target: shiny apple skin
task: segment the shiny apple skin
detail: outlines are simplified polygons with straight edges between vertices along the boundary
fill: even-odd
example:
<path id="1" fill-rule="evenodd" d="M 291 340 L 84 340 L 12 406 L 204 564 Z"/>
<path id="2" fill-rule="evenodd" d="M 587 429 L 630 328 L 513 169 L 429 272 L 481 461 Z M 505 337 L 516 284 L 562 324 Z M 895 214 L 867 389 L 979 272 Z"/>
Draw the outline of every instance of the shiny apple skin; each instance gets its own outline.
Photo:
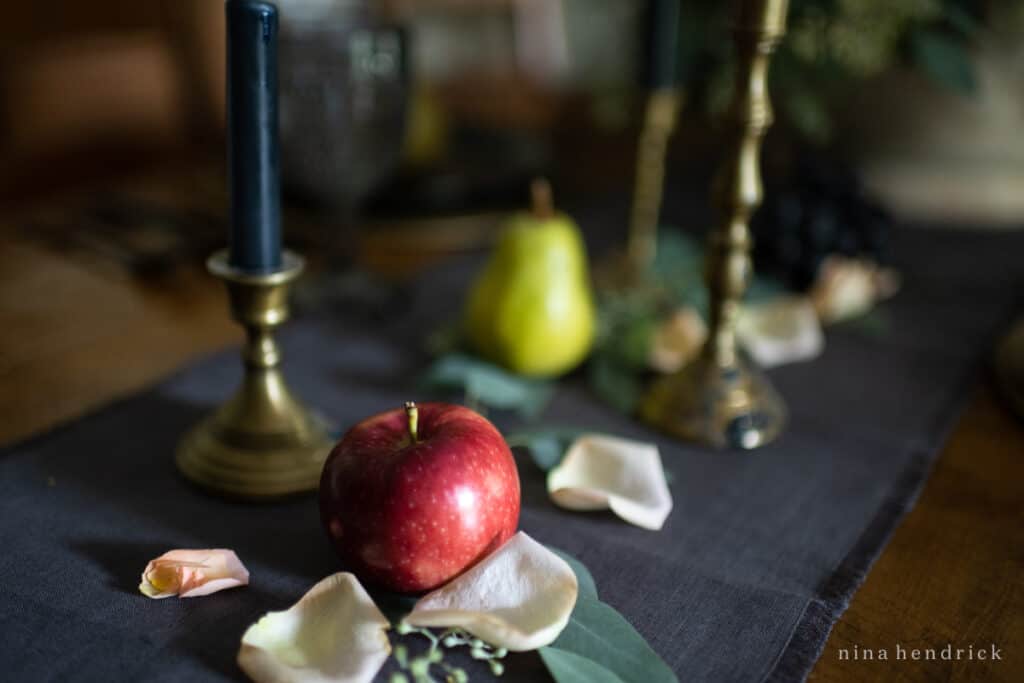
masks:
<path id="1" fill-rule="evenodd" d="M 327 458 L 320 483 L 321 521 L 344 564 L 364 581 L 401 593 L 417 593 L 440 587 L 500 546 L 516 532 L 520 510 L 520 484 L 514 458 L 502 435 L 488 420 L 468 408 L 441 403 L 426 403 L 418 406 L 418 439 L 414 444 L 410 436 L 406 412 L 402 408 L 371 416 L 351 428 Z"/>

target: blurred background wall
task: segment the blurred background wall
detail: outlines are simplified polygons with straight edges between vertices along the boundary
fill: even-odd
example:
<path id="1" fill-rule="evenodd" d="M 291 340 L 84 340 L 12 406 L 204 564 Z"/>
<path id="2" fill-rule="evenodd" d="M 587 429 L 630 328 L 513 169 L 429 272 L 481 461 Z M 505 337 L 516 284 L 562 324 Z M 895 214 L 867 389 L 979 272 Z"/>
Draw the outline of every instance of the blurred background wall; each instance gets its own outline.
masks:
<path id="1" fill-rule="evenodd" d="M 181 152 L 183 148 L 208 142 L 223 121 L 223 12 L 220 2 L 181 0 L 177 2 L 131 2 L 123 0 L 98 0 L 88 3 L 60 0 L 50 3 L 13 3 L 0 27 L 0 183 L 8 200 L 23 192 L 47 188 L 111 169 L 128 167 Z"/>
<path id="2" fill-rule="evenodd" d="M 965 0 L 793 0 L 787 43 L 774 68 L 774 94 L 781 123 L 772 135 L 796 141 L 789 147 L 814 150 L 858 167 L 868 185 L 896 209 L 924 218 L 1020 225 L 1024 211 L 1024 55 L 1024 3 Z M 589 181 L 590 166 L 578 162 L 600 144 L 609 155 L 605 167 L 628 167 L 641 109 L 637 74 L 644 44 L 643 2 L 620 0 L 281 0 L 283 39 L 292 39 L 292 54 L 312 55 L 325 65 L 350 32 L 316 39 L 327 27 L 398 26 L 409 43 L 402 47 L 409 71 L 400 95 L 371 104 L 369 118 L 400 108 L 400 131 L 386 135 L 378 124 L 376 136 L 402 142 L 395 164 L 428 168 L 452 157 L 452 149 L 471 148 L 524 167 L 576 166 L 569 180 Z M 0 197 L 9 202 L 89 177 L 196 155 L 220 156 L 224 115 L 223 8 L 220 0 L 164 0 L 152 2 L 59 0 L 47 3 L 13 3 L 0 30 Z M 687 104 L 673 157 L 678 163 L 701 164 L 713 157 L 714 114 L 729 86 L 728 2 L 683 2 L 681 77 Z M 316 177 L 371 165 L 372 152 L 342 156 L 330 167 L 299 149 L 300 156 Z M 315 150 L 350 148 L 358 143 L 323 132 L 299 140 Z M 358 184 L 363 195 L 393 170 L 382 166 Z M 340 100 L 352 101 L 351 84 L 341 84 Z M 282 88 L 295 72 L 282 65 Z M 339 119 L 338 128 L 355 129 L 353 121 Z M 285 147 L 299 148 L 286 131 Z"/>

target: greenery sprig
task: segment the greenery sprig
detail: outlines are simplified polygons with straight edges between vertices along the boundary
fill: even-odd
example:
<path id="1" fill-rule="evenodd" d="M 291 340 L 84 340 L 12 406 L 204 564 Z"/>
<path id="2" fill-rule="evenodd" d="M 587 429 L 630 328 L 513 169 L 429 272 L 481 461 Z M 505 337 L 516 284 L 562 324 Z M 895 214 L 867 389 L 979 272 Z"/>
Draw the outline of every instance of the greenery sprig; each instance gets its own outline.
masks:
<path id="1" fill-rule="evenodd" d="M 402 672 L 394 672 L 390 678 L 390 683 L 409 683 L 411 675 L 413 683 L 441 683 L 434 676 L 434 668 L 440 669 L 444 683 L 467 683 L 468 677 L 464 669 L 452 666 L 444 661 L 444 648 L 453 649 L 460 647 L 468 647 L 470 656 L 477 660 L 486 661 L 493 675 L 500 676 L 504 673 L 504 663 L 500 660 L 508 654 L 507 648 L 493 646 L 459 628 L 451 628 L 436 634 L 427 628 L 414 627 L 403 621 L 398 623 L 395 630 L 400 635 L 417 634 L 427 639 L 430 644 L 428 650 L 410 659 L 407 645 L 399 644 L 394 647 L 393 655 Z"/>
<path id="2" fill-rule="evenodd" d="M 582 681 L 601 681 L 607 683 L 679 683 L 677 676 L 628 621 L 612 607 L 600 600 L 593 575 L 578 559 L 556 548 L 550 549 L 568 563 L 577 577 L 579 593 L 575 607 L 566 628 L 554 642 L 536 650 L 555 683 L 578 683 Z M 436 633 L 426 628 L 414 627 L 403 620 L 412 606 L 409 598 L 392 596 L 377 601 L 389 616 L 398 636 L 420 635 L 429 642 L 429 648 L 412 657 L 405 642 L 396 644 L 391 654 L 402 671 L 392 673 L 388 683 L 469 683 L 466 671 L 445 661 L 445 650 L 467 647 L 470 658 L 487 662 L 493 675 L 502 676 L 506 666 L 501 660 L 508 654 L 507 650 L 487 643 L 462 629 L 452 628 Z"/>

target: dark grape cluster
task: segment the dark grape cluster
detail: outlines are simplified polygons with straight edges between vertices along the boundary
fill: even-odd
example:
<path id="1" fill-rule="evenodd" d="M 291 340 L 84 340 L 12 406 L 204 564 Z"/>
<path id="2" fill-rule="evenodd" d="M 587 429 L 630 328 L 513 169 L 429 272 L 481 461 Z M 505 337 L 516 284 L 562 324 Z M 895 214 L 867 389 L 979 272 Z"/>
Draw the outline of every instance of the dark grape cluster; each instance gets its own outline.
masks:
<path id="1" fill-rule="evenodd" d="M 889 263 L 893 222 L 889 213 L 869 197 L 853 172 L 834 163 L 803 161 L 798 167 L 789 185 L 767 191 L 764 204 L 754 217 L 751 228 L 755 242 L 755 259 L 759 271 L 775 274 L 792 288 L 803 291 L 812 285 L 825 258 L 832 254 L 869 259 L 882 264 Z"/>

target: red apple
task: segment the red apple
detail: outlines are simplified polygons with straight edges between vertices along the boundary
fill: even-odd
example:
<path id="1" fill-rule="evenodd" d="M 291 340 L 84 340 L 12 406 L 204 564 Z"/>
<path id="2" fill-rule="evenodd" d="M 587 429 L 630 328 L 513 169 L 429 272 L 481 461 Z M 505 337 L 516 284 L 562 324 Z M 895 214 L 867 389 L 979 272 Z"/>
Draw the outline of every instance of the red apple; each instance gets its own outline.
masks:
<path id="1" fill-rule="evenodd" d="M 367 418 L 350 429 L 329 455 L 320 482 L 321 521 L 344 563 L 362 579 L 397 592 L 422 592 L 441 586 L 491 553 L 515 533 L 520 510 L 520 486 L 516 466 L 509 448 L 499 431 L 487 419 L 465 407 L 440 403 L 418 405 L 408 403 L 405 409 L 396 409 Z"/>

